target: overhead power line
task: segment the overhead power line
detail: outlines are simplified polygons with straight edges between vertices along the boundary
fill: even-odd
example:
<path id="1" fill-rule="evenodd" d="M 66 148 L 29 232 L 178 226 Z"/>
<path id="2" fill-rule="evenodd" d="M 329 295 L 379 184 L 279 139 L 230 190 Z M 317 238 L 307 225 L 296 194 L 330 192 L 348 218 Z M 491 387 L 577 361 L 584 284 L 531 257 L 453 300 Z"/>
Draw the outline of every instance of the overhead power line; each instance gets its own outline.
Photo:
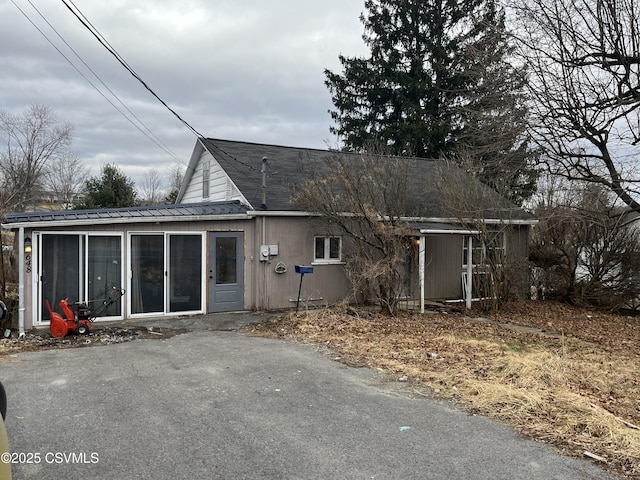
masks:
<path id="1" fill-rule="evenodd" d="M 130 114 L 136 119 L 138 123 L 135 122 L 107 97 L 76 65 L 51 39 L 14 0 L 11 0 L 14 5 L 27 20 L 47 41 L 78 73 L 83 78 L 128 121 L 137 129 L 159 147 L 178 161 L 178 157 L 167 147 L 162 142 L 122 101 L 105 83 L 99 76 L 82 58 L 46 18 L 30 0 L 26 0 L 48 26 L 60 39 L 93 75 Z"/>
<path id="2" fill-rule="evenodd" d="M 114 56 L 121 65 L 137 80 L 166 108 L 196 136 L 201 139 L 206 138 L 200 133 L 185 120 L 162 99 L 142 78 L 126 61 L 91 22 L 73 2 L 73 0 L 61 0 L 66 7 L 112 56 Z M 231 159 L 249 169 L 257 170 L 257 168 L 242 161 L 233 156 L 214 144 L 208 143 L 217 150 Z"/>
<path id="3" fill-rule="evenodd" d="M 36 29 L 81 76 L 124 117 L 153 142 L 178 161 L 177 156 L 166 147 L 161 141 L 122 101 L 106 84 L 99 76 L 82 58 L 44 16 L 30 0 L 26 0 L 43 20 L 55 33 L 82 63 L 111 94 L 147 131 L 145 132 L 139 125 L 134 122 L 99 89 L 56 45 L 15 2 L 15 0 L 11 0 L 14 5 Z M 206 138 L 186 121 L 159 96 L 126 61 L 73 2 L 72 0 L 60 0 L 74 16 L 125 69 L 168 110 L 185 126 L 200 139 Z M 248 169 L 257 170 L 255 166 L 246 163 L 225 151 L 217 145 L 208 143 L 222 154 Z"/>
<path id="4" fill-rule="evenodd" d="M 108 52 L 112 54 L 121 65 L 137 80 L 166 108 L 181 122 L 198 137 L 204 137 L 200 133 L 185 120 L 160 97 L 135 71 L 121 56 L 104 38 L 99 32 L 86 18 L 77 6 L 70 0 L 60 0 L 81 23 L 98 41 Z"/>

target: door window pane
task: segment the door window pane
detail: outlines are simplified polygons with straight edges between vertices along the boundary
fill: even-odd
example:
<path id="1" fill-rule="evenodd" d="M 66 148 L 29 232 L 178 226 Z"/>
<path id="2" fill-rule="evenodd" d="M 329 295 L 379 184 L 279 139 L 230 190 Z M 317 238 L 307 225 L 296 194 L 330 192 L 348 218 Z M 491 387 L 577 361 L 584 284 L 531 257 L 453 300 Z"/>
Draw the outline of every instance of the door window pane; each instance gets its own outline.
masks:
<path id="1" fill-rule="evenodd" d="M 100 316 L 121 316 L 121 301 L 118 301 L 111 305 L 104 311 L 97 311 L 96 309 L 107 297 L 113 287 L 121 287 L 121 238 L 117 236 L 88 236 L 88 285 L 87 300 L 94 302 L 90 306 L 94 312 Z"/>
<path id="2" fill-rule="evenodd" d="M 131 295 L 132 313 L 164 312 L 164 235 L 133 235 L 131 239 L 131 264 L 132 268 Z"/>
<path id="3" fill-rule="evenodd" d="M 180 235 L 176 234 L 169 237 L 170 250 L 169 285 L 170 296 L 169 301 L 170 312 L 197 310 L 202 309 L 202 237 L 198 235 Z"/>
<path id="4" fill-rule="evenodd" d="M 230 284 L 237 283 L 236 258 L 236 247 L 237 239 L 234 237 L 216 237 L 216 284 Z"/>

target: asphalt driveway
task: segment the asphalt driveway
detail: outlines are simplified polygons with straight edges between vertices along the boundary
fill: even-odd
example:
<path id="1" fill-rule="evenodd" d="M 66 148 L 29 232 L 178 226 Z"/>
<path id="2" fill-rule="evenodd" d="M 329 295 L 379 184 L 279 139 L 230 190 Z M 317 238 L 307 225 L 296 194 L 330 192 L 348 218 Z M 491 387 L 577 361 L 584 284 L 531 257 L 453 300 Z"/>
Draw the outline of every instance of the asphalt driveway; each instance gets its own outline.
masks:
<path id="1" fill-rule="evenodd" d="M 611 478 L 588 462 L 561 456 L 548 446 L 523 439 L 509 429 L 487 419 L 466 414 L 445 403 L 395 394 L 380 385 L 385 382 L 378 371 L 346 367 L 310 346 L 247 336 L 237 332 L 203 328 L 164 340 L 140 340 L 116 345 L 20 354 L 0 361 L 0 375 L 9 395 L 7 426 L 14 458 L 13 479 L 248 479 L 572 479 Z"/>

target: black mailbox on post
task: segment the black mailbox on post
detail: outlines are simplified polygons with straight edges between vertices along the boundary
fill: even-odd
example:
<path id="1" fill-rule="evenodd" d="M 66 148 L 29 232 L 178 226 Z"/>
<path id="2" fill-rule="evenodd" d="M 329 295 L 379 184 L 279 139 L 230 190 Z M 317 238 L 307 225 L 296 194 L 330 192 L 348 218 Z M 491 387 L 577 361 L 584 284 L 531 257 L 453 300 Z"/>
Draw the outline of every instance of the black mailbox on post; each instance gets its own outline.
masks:
<path id="1" fill-rule="evenodd" d="M 298 312 L 299 303 L 301 291 L 302 282 L 304 275 L 305 274 L 309 274 L 313 273 L 313 266 L 295 265 L 295 272 L 301 275 L 297 300 L 296 305 L 296 312 Z"/>

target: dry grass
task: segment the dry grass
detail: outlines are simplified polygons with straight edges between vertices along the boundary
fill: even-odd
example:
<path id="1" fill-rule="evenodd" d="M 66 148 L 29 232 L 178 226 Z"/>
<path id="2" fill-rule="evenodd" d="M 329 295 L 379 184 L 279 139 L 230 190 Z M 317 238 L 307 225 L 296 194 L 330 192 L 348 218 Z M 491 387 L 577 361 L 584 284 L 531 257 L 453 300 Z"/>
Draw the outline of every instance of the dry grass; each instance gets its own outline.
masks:
<path id="1" fill-rule="evenodd" d="M 640 416 L 640 319 L 599 313 L 552 303 L 526 302 L 511 307 L 494 318 L 484 321 L 451 314 L 402 314 L 395 317 L 383 316 L 366 311 L 348 314 L 346 309 L 322 310 L 286 315 L 252 328 L 252 333 L 328 346 L 349 363 L 381 369 L 397 378 L 406 377 L 417 386 L 429 387 L 435 396 L 452 399 L 471 411 L 497 418 L 530 437 L 555 445 L 567 454 L 582 456 L 587 452 L 604 458 L 603 465 L 625 478 L 640 478 Z"/>

